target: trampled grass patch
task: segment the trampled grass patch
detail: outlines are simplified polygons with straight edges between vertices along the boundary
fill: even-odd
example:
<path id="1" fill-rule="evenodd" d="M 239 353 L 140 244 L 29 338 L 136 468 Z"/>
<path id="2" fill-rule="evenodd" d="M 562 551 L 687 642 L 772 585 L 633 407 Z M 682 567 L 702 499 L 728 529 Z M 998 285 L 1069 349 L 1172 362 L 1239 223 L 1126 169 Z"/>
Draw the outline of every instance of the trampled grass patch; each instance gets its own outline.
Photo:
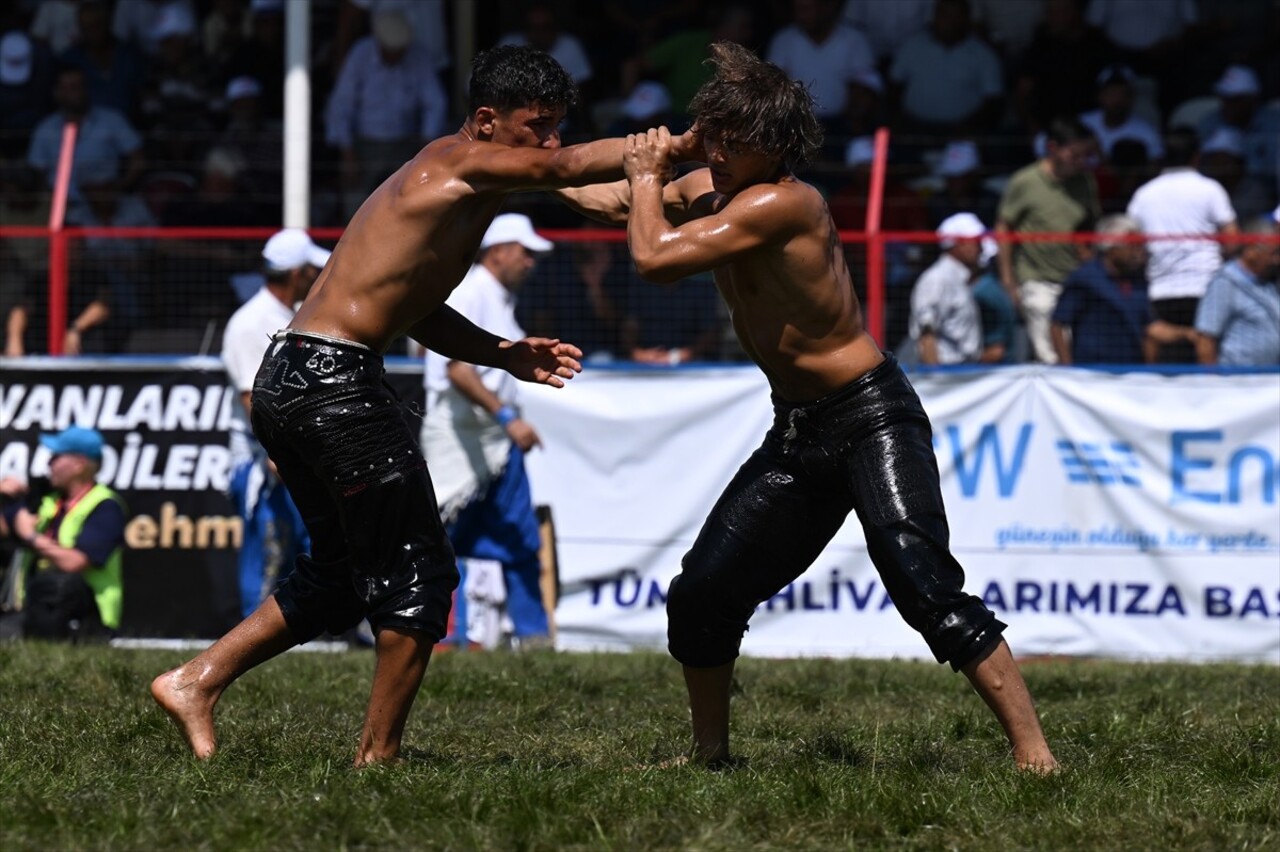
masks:
<path id="1" fill-rule="evenodd" d="M 450 654 L 433 660 L 406 736 L 405 763 L 357 772 L 350 769 L 374 660 L 369 652 L 286 655 L 250 673 L 228 691 L 219 709 L 220 754 L 206 764 L 193 761 L 146 689 L 151 677 L 181 660 L 177 653 L 17 644 L 0 647 L 0 849 L 27 849 L 1081 849 L 1280 849 L 1280 668 L 1225 665 L 1139 665 L 1076 661 L 1035 662 L 1024 669 L 1064 772 L 1046 779 L 1015 772 L 999 727 L 962 677 L 946 668 L 917 662 L 742 659 L 738 668 L 733 741 L 740 763 L 727 771 L 656 767 L 682 751 L 687 739 L 685 699 L 677 665 L 664 655 Z"/>

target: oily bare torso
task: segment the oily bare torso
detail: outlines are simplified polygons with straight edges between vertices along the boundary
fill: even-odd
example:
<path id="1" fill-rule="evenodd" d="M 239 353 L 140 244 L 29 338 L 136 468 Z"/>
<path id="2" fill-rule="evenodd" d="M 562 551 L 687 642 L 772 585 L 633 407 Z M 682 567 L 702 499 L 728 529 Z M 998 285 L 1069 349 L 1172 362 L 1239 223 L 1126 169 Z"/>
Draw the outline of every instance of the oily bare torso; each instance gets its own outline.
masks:
<path id="1" fill-rule="evenodd" d="M 322 334 L 363 344 L 380 353 L 417 322 L 440 307 L 471 266 L 482 237 L 506 197 L 504 192 L 480 192 L 457 176 L 453 148 L 462 141 L 456 134 L 430 143 L 371 194 L 350 221 L 329 262 L 289 327 L 296 330 Z"/>
<path id="2" fill-rule="evenodd" d="M 745 351 L 765 372 L 775 393 L 789 402 L 810 402 L 839 389 L 878 365 L 885 357 L 866 331 L 834 224 L 821 196 L 809 185 L 792 180 L 779 185 L 781 190 L 803 194 L 797 207 L 810 219 L 784 244 L 766 246 L 715 270 L 714 279 L 730 310 L 735 331 Z"/>

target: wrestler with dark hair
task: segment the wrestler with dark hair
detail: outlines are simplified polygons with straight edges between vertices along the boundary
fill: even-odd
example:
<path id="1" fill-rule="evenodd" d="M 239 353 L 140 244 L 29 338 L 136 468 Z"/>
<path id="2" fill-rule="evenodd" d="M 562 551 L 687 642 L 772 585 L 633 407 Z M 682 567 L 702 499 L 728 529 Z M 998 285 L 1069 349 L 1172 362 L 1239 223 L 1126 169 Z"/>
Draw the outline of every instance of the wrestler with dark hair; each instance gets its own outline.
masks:
<path id="1" fill-rule="evenodd" d="M 753 610 L 807 570 L 853 510 L 862 524 L 871 558 L 900 614 L 924 639 L 937 660 L 964 672 L 1003 726 L 1018 766 L 1044 772 L 1056 766 L 1023 679 L 1001 634 L 1005 627 L 978 598 L 963 591 L 963 569 L 952 556 L 929 420 L 901 369 L 866 333 L 835 226 L 821 194 L 791 171 L 821 144 L 812 102 L 805 87 L 739 45 L 713 45 L 714 76 L 694 97 L 691 108 L 708 167 L 671 179 L 672 150 L 683 154 L 690 142 L 659 129 L 628 137 L 624 165 L 628 180 L 558 191 L 573 207 L 607 221 L 627 222 L 630 251 L 642 277 L 664 283 L 711 269 L 742 346 L 770 379 L 776 418 L 762 445 L 740 469 L 713 509 L 668 592 L 669 649 L 683 667 L 692 713 L 693 740 L 689 759 L 711 765 L 729 760 L 730 683 L 740 644 Z"/>
<path id="2" fill-rule="evenodd" d="M 575 95 L 573 82 L 551 56 L 526 46 L 503 46 L 479 55 L 474 62 L 467 119 L 458 132 L 432 141 L 369 196 L 353 217 L 290 327 L 277 334 L 257 375 L 251 398 L 253 429 L 294 497 L 311 537 L 312 551 L 255 612 L 197 658 L 154 679 L 151 694 L 174 720 L 196 757 L 207 758 L 217 749 L 212 712 L 224 689 L 247 670 L 326 631 L 339 634 L 367 618 L 376 635 L 376 669 L 355 765 L 392 760 L 399 754 L 403 730 L 435 643 L 442 637 L 458 575 L 453 551 L 441 526 L 433 489 L 417 440 L 383 381 L 383 353 L 403 334 L 452 359 L 505 369 L 518 378 L 560 387 L 580 369 L 578 348 L 554 339 L 505 340 L 476 327 L 444 303 L 477 255 L 482 236 L 510 192 L 580 185 L 622 177 L 622 138 L 560 148 L 558 127 Z"/>

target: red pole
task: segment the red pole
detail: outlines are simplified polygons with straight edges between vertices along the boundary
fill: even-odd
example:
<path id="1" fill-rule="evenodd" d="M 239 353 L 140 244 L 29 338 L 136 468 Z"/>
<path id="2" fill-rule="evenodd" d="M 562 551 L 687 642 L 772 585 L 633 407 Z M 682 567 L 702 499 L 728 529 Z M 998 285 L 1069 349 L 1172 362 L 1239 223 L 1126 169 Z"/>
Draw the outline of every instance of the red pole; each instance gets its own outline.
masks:
<path id="1" fill-rule="evenodd" d="M 62 355 L 67 321 L 68 287 L 69 281 L 67 239 L 63 229 L 78 126 L 74 121 L 64 124 L 61 146 L 53 191 L 49 223 L 49 293 L 48 336 L 49 354 Z"/>
<path id="2" fill-rule="evenodd" d="M 885 345 L 885 280 L 884 241 L 881 235 L 881 223 L 889 138 L 890 133 L 887 127 L 877 129 L 874 139 L 874 152 L 866 218 L 867 250 L 866 274 L 867 286 L 867 330 L 880 345 Z"/>

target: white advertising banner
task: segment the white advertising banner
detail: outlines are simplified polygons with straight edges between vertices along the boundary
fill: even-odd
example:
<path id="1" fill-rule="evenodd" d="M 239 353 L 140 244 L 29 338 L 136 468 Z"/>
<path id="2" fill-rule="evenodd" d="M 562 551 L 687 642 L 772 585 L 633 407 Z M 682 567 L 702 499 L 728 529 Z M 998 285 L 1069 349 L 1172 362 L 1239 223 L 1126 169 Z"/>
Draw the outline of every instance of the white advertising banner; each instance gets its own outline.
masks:
<path id="1" fill-rule="evenodd" d="M 1200 375 L 1023 367 L 912 375 L 930 416 L 955 553 L 967 573 L 966 589 L 982 598 L 1010 628 L 1006 634 L 1015 653 L 1090 655 L 1132 659 L 1280 661 L 1280 374 Z M 761 440 L 772 419 L 767 383 L 754 368 L 725 367 L 677 372 L 588 370 L 563 390 L 529 387 L 524 404 L 545 445 L 528 457 L 535 501 L 552 507 L 563 589 L 556 616 L 562 648 L 666 648 L 665 592 L 720 492 Z M 856 518 L 851 518 L 806 573 L 756 610 L 742 652 L 762 656 L 843 656 L 931 658 L 923 640 L 900 620 L 871 565 Z"/>

